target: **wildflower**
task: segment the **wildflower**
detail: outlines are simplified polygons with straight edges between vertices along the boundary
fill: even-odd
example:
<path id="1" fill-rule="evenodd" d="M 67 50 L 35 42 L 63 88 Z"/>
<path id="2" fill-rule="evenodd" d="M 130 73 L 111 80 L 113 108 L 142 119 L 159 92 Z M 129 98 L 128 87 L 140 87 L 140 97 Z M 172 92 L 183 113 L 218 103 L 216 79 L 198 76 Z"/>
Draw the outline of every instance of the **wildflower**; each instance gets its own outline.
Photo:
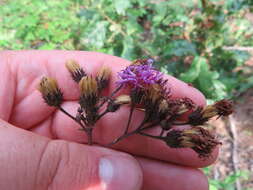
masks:
<path id="1" fill-rule="evenodd" d="M 63 94 L 59 88 L 57 83 L 55 79 L 48 77 L 43 77 L 40 82 L 39 87 L 39 91 L 41 92 L 42 96 L 45 101 L 49 106 L 53 106 L 57 107 L 60 106 L 63 101 Z"/>
<path id="2" fill-rule="evenodd" d="M 189 124 L 194 125 L 201 125 L 208 121 L 211 118 L 216 116 L 220 117 L 222 116 L 226 116 L 230 115 L 233 111 L 233 109 L 232 102 L 227 100 L 221 100 L 211 105 L 209 105 L 204 108 L 200 107 L 199 107 L 193 112 L 189 115 Z"/>
<path id="3" fill-rule="evenodd" d="M 149 85 L 154 84 L 161 83 L 162 81 L 163 74 L 154 68 L 151 61 L 142 62 L 138 61 L 136 61 L 125 69 L 120 72 L 119 73 L 118 75 L 120 79 L 117 83 L 120 85 L 123 85 L 128 86 L 132 88 L 144 88 Z"/>
<path id="4" fill-rule="evenodd" d="M 80 98 L 80 102 L 79 102 L 82 108 L 87 109 L 94 107 L 97 103 L 99 99 L 98 94 L 98 85 L 96 80 L 91 76 L 87 76 L 85 77 L 84 77 L 80 80 L 79 85 L 81 94 Z"/>
<path id="5" fill-rule="evenodd" d="M 99 71 L 97 76 L 96 79 L 98 84 L 98 88 L 100 92 L 101 91 L 108 86 L 109 81 L 111 73 L 111 70 L 110 69 L 106 67 L 102 67 Z"/>
<path id="6" fill-rule="evenodd" d="M 68 60 L 65 65 L 68 70 L 71 74 L 72 79 L 76 82 L 78 83 L 82 78 L 82 77 L 86 76 L 86 73 L 84 71 L 76 61 L 72 60 Z"/>
<path id="7" fill-rule="evenodd" d="M 178 130 L 172 130 L 167 133 L 166 137 L 163 137 L 164 141 L 168 144 L 167 145 L 173 148 L 189 148 L 193 149 L 197 154 L 198 152 L 199 157 L 204 158 L 209 157 L 212 152 L 212 151 L 217 145 L 221 144 L 220 142 L 216 140 L 214 136 L 208 131 L 200 127 L 194 127 L 182 131 Z"/>

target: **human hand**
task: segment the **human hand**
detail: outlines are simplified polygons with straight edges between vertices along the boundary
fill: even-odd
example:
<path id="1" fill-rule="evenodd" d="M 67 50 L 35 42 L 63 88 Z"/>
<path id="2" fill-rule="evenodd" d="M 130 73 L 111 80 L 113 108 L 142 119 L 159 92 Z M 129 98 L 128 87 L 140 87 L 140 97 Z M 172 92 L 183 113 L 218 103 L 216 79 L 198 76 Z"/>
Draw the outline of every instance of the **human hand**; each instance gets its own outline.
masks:
<path id="1" fill-rule="evenodd" d="M 196 168 L 206 166 L 214 162 L 217 156 L 217 149 L 209 159 L 203 160 L 199 159 L 196 153 L 187 149 L 172 149 L 162 142 L 142 136 L 131 136 L 113 146 L 114 150 L 102 147 L 77 144 L 86 142 L 86 136 L 76 123 L 54 108 L 47 106 L 44 102 L 40 94 L 36 89 L 40 79 L 44 76 L 50 76 L 56 78 L 64 95 L 64 102 L 62 106 L 71 113 L 75 113 L 79 94 L 77 84 L 72 81 L 64 65 L 66 60 L 74 58 L 89 74 L 96 73 L 103 64 L 112 68 L 112 78 L 108 92 L 112 91 L 116 78 L 116 73 L 125 67 L 129 62 L 120 58 L 99 53 L 89 52 L 43 51 L 2 51 L 0 55 L 0 72 L 1 76 L 0 87 L 0 116 L 1 120 L 0 147 L 1 154 L 0 159 L 0 189 L 11 189 L 27 190 L 31 189 L 88 190 L 98 189 L 117 190 L 133 190 L 142 189 L 149 190 L 160 189 L 183 190 L 187 189 L 202 190 L 208 189 L 206 177 Z M 127 108 L 122 108 L 116 113 L 108 114 L 99 121 L 94 131 L 94 141 L 101 144 L 107 144 L 122 134 L 123 128 L 128 115 Z M 205 105 L 204 96 L 194 88 L 168 75 L 173 97 L 190 97 L 196 104 Z M 132 120 L 138 122 L 138 115 Z"/>

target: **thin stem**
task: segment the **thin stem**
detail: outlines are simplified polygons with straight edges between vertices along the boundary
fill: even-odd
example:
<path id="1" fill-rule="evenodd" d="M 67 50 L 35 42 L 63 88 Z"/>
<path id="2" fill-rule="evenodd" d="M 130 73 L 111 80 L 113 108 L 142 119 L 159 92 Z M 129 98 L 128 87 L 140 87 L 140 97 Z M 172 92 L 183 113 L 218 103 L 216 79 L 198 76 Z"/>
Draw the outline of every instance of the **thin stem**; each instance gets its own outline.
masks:
<path id="1" fill-rule="evenodd" d="M 186 125 L 191 124 L 187 122 L 183 122 L 185 123 L 172 123 L 172 125 Z"/>
<path id="2" fill-rule="evenodd" d="M 162 129 L 159 136 L 162 137 L 165 131 L 166 130 Z"/>
<path id="3" fill-rule="evenodd" d="M 70 114 L 65 110 L 61 107 L 59 107 L 60 111 L 61 111 L 65 114 L 72 119 L 77 122 L 76 118 Z"/>
<path id="4" fill-rule="evenodd" d="M 133 131 L 126 134 L 124 134 L 116 139 L 112 142 L 107 145 L 107 146 L 111 146 L 115 144 L 121 140 L 126 138 L 134 134 L 141 132 L 141 131 L 155 127 L 158 123 L 154 123 L 142 128 L 141 128 L 144 124 L 146 122 L 142 122 L 139 126 L 138 128 Z"/>
<path id="5" fill-rule="evenodd" d="M 86 131 L 87 136 L 88 140 L 88 145 L 92 145 L 93 144 L 92 135 L 92 129 L 93 131 L 92 127 L 88 127 Z"/>
<path id="6" fill-rule="evenodd" d="M 102 102 L 98 107 L 98 110 L 100 108 L 110 99 L 124 86 L 122 85 L 121 85 L 113 91 L 109 97 L 105 97 L 105 98 Z"/>
<path id="7" fill-rule="evenodd" d="M 64 109 L 60 106 L 58 107 L 60 111 L 66 115 L 79 124 L 84 131 L 87 131 L 84 125 L 73 116 L 70 114 Z"/>
<path id="8" fill-rule="evenodd" d="M 149 125 L 145 127 L 141 128 L 140 127 L 140 131 L 141 131 L 152 128 L 154 127 L 160 123 L 160 121 L 159 121 L 152 123 Z"/>
<path id="9" fill-rule="evenodd" d="M 162 139 L 163 137 L 151 135 L 143 132 L 141 131 L 139 131 L 138 134 L 148 137 L 154 138 L 157 139 Z"/>
<path id="10" fill-rule="evenodd" d="M 123 134 L 127 134 L 127 133 L 129 129 L 130 124 L 132 119 L 132 117 L 134 110 L 135 104 L 132 104 L 131 106 L 129 115 L 127 124 L 125 130 Z"/>
<path id="11" fill-rule="evenodd" d="M 98 116 L 97 121 L 103 117 L 103 116 L 109 112 L 106 108 L 106 110 Z"/>
<path id="12" fill-rule="evenodd" d="M 110 96 L 111 97 L 112 97 L 123 87 L 122 83 L 119 87 L 114 90 Z"/>
<path id="13" fill-rule="evenodd" d="M 130 136 L 138 132 L 136 131 L 138 130 L 135 130 L 127 134 L 123 135 L 116 139 L 112 142 L 107 145 L 107 146 L 111 146 L 115 144 L 121 140 Z"/>

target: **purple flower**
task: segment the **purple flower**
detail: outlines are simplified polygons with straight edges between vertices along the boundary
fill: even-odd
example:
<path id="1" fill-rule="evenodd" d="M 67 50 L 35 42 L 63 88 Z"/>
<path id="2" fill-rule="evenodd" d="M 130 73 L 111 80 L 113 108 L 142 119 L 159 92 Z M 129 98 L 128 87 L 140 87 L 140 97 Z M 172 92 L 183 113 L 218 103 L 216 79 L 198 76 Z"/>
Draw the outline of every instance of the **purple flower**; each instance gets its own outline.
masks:
<path id="1" fill-rule="evenodd" d="M 163 81 L 162 76 L 163 78 L 163 73 L 162 73 L 157 70 L 152 66 L 153 60 L 151 59 L 147 59 L 144 63 L 140 64 L 133 64 L 129 66 L 125 69 L 118 73 L 119 78 L 118 85 L 125 85 L 136 88 L 136 87 L 143 88 L 144 88 L 149 85 L 156 84 L 161 84 Z"/>

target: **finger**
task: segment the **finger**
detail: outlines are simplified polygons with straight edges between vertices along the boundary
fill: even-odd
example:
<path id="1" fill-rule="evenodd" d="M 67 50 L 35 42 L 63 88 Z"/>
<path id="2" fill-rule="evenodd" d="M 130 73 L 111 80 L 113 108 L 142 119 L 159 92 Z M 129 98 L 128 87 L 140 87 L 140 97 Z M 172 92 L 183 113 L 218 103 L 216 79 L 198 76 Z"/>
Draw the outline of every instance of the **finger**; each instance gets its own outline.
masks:
<path id="1" fill-rule="evenodd" d="M 82 145 L 65 141 L 55 140 L 50 140 L 45 137 L 39 136 L 24 130 L 16 128 L 0 120 L 0 149 L 1 153 L 0 160 L 0 166 L 1 170 L 0 177 L 0 189 L 39 190 L 45 189 L 66 190 L 81 190 L 85 189 L 104 190 L 139 190 L 142 183 L 142 173 L 138 162 L 130 156 L 126 154 L 99 147 Z"/>
<path id="2" fill-rule="evenodd" d="M 203 173 L 203 172 L 197 169 L 166 163 L 147 159 L 143 158 L 137 158 L 142 168 L 143 172 L 143 184 L 142 189 L 145 190 L 152 190 L 156 189 L 163 190 L 169 190 L 167 189 L 174 190 L 208 190 L 208 181 L 206 177 Z"/>
<path id="3" fill-rule="evenodd" d="M 56 78 L 62 91 L 63 91 L 65 100 L 78 100 L 79 94 L 78 85 L 71 80 L 70 75 L 64 65 L 67 59 L 73 59 L 80 63 L 88 74 L 95 74 L 103 64 L 104 65 L 112 69 L 112 75 L 109 87 L 109 92 L 112 92 L 115 88 L 115 83 L 117 79 L 117 73 L 127 65 L 129 64 L 129 61 L 116 57 L 99 53 L 91 52 L 60 51 L 22 51 L 18 52 L 12 51 L 9 51 L 0 53 L 0 57 L 3 63 L 8 62 L 12 67 L 13 73 L 17 72 L 16 81 L 15 106 L 12 113 L 11 122 L 16 125 L 28 128 L 35 125 L 44 120 L 53 113 L 54 109 L 48 107 L 43 101 L 40 94 L 37 90 L 38 83 L 43 76 L 47 75 Z M 193 100 L 197 104 L 201 105 L 205 104 L 205 98 L 198 90 L 171 76 L 165 76 L 168 80 L 169 86 L 171 89 L 171 93 L 172 97 L 187 97 Z M 29 120 L 24 120 L 24 118 L 29 118 Z M 3 99 L 7 97 L 4 95 Z M 22 114 L 19 114 L 21 110 Z M 10 81 L 4 80 L 8 82 Z"/>
<path id="4" fill-rule="evenodd" d="M 4 51 L 0 53 L 1 62 L 7 62 L 11 63 L 13 72 L 18 72 L 17 79 L 17 84 L 18 90 L 15 99 L 19 102 L 28 95 L 30 95 L 36 88 L 38 83 L 42 76 L 49 75 L 56 78 L 65 96 L 64 96 L 66 100 L 77 100 L 79 97 L 79 92 L 76 83 L 71 80 L 70 75 L 65 67 L 65 62 L 70 59 L 76 60 L 84 69 L 89 74 L 96 74 L 99 69 L 104 65 L 109 67 L 112 71 L 112 79 L 109 87 L 111 92 L 115 87 L 115 82 L 117 79 L 117 72 L 126 67 L 130 62 L 124 59 L 117 57 L 100 53 L 94 52 L 68 51 Z M 199 104 L 205 104 L 205 97 L 196 89 L 185 83 L 171 76 L 164 76 L 168 78 L 171 89 L 172 96 L 181 97 L 187 97 L 191 98 Z"/>
<path id="5" fill-rule="evenodd" d="M 96 73 L 101 65 L 105 65 L 111 68 L 113 72 L 110 87 L 111 92 L 115 86 L 116 76 L 118 71 L 126 66 L 129 62 L 119 58 L 103 54 L 91 52 L 77 52 L 55 51 L 50 52 L 32 51 L 19 52 L 8 52 L 9 61 L 17 65 L 17 62 L 24 61 L 19 66 L 18 76 L 24 76 L 18 79 L 17 81 L 23 80 L 22 84 L 28 84 L 33 78 L 36 83 L 34 81 L 25 93 L 20 90 L 16 95 L 18 104 L 14 107 L 11 122 L 16 125 L 26 128 L 30 128 L 40 123 L 50 116 L 54 110 L 43 103 L 42 96 L 34 89 L 42 75 L 49 75 L 57 78 L 62 89 L 65 95 L 65 100 L 74 100 L 78 99 L 78 87 L 70 78 L 69 74 L 63 65 L 67 59 L 74 59 L 82 65 L 88 73 Z M 143 156 L 153 157 L 157 159 L 198 167 L 205 166 L 215 161 L 217 154 L 217 149 L 209 159 L 204 160 L 200 160 L 196 154 L 191 150 L 179 149 L 177 150 L 168 148 L 164 143 L 145 137 L 133 136 L 118 144 L 115 148 L 135 154 Z M 128 114 L 128 109 L 124 108 L 114 114 L 109 114 L 100 121 L 95 131 L 97 138 L 94 139 L 100 142 L 110 142 L 118 136 L 122 134 Z M 48 125 L 55 133 L 59 138 L 68 139 L 75 141 L 79 141 L 80 134 L 85 143 L 85 135 L 76 129 L 77 125 L 64 115 L 57 111 L 52 125 Z M 167 76 L 173 97 L 186 97 L 190 98 L 197 104 L 201 105 L 205 104 L 205 100 L 202 94 L 194 88 L 170 76 Z M 76 111 L 75 103 L 67 104 L 65 106 L 73 115 Z M 141 116 L 137 115 L 132 123 L 137 124 Z M 30 76 L 26 80 L 26 76 Z M 18 82 L 17 86 L 21 85 Z M 22 89 L 20 86 L 18 89 Z"/>
<path id="6" fill-rule="evenodd" d="M 128 152 L 137 155 L 161 160 L 189 166 L 198 167 L 203 167 L 208 165 L 214 162 L 217 157 L 218 151 L 217 149 L 213 151 L 212 155 L 206 159 L 200 159 L 197 154 L 190 149 L 180 149 L 170 148 L 163 142 L 159 140 L 146 137 L 138 135 L 133 135 L 119 142 L 113 147 L 116 149 Z M 125 126 L 128 115 L 128 109 L 127 108 L 123 109 L 120 109 L 117 114 L 109 114 L 99 121 L 95 128 L 93 133 L 94 141 L 100 144 L 107 144 L 111 142 L 122 134 L 122 127 Z M 83 131 L 79 130 L 81 127 L 72 120 L 68 118 L 60 111 L 56 111 L 54 119 L 51 124 L 52 129 L 53 133 L 57 138 L 62 139 L 83 143 L 87 143 L 87 136 Z M 73 116 L 78 106 L 75 102 L 68 102 L 63 105 L 64 109 L 69 111 Z M 159 129 L 153 129 L 148 132 L 155 134 L 159 133 Z M 141 118 L 134 118 L 136 123 L 133 122 L 133 125 L 141 122 Z"/>

